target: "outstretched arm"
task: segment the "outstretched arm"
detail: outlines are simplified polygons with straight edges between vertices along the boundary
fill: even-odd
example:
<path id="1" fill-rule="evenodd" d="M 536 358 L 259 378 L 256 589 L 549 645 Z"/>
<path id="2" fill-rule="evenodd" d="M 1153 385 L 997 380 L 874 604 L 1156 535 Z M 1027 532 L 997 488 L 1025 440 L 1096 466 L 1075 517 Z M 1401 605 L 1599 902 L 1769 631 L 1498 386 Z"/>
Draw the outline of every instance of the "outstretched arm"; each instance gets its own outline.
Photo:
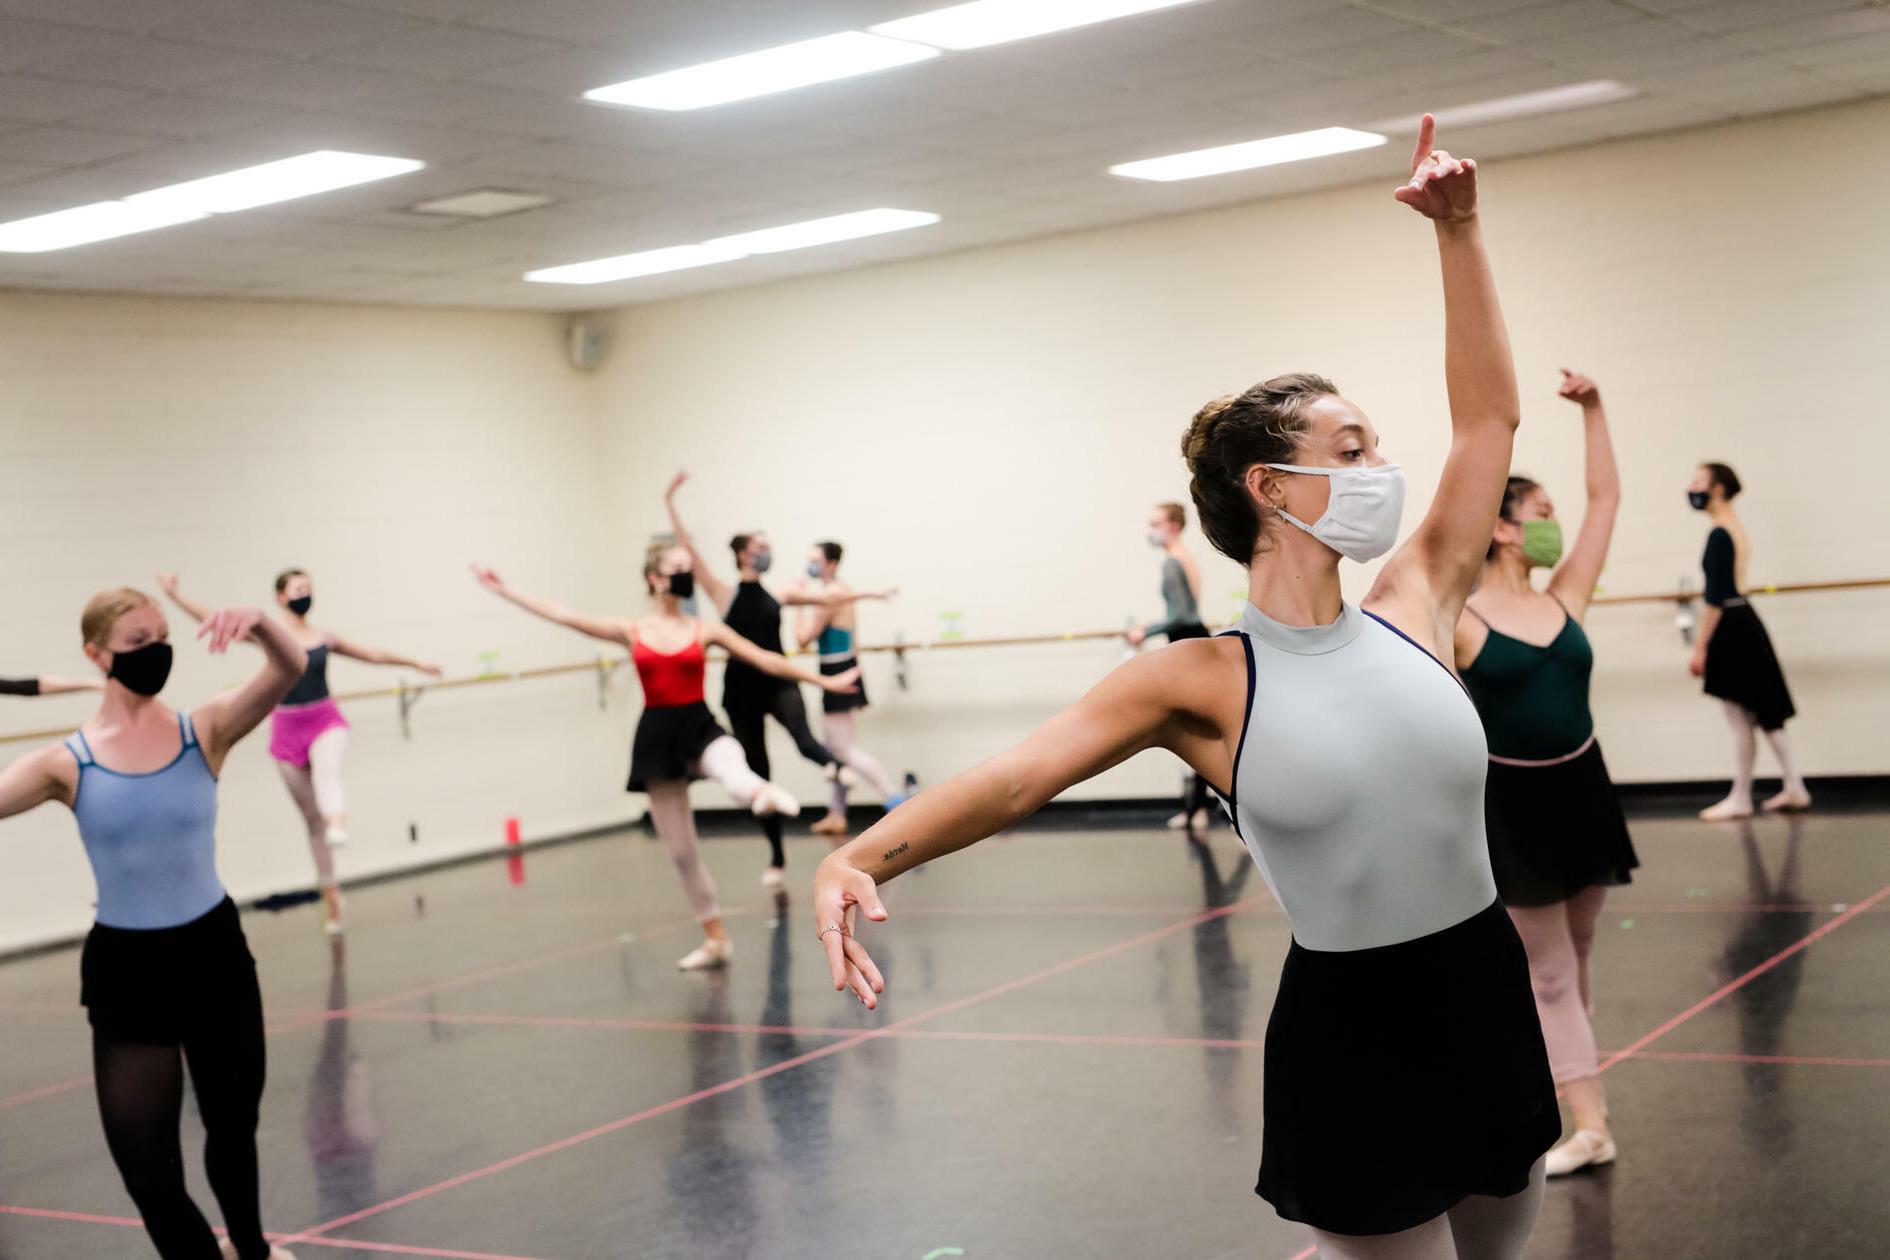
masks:
<path id="1" fill-rule="evenodd" d="M 511 588 L 492 570 L 475 564 L 471 567 L 477 580 L 487 589 L 536 616 L 594 638 L 626 647 L 630 645 L 630 634 L 627 623 L 618 619 L 596 618 L 577 613 L 556 602 L 526 595 Z"/>
<path id="2" fill-rule="evenodd" d="M 11 817 L 56 799 L 71 805 L 74 798 L 73 788 L 76 781 L 70 769 L 62 774 L 59 763 L 63 760 L 69 769 L 75 764 L 62 745 L 49 745 L 18 758 L 0 770 L 0 818 Z"/>
<path id="3" fill-rule="evenodd" d="M 1500 507 L 1521 413 L 1508 337 L 1477 215 L 1476 164 L 1433 149 L 1434 121 L 1426 114 L 1418 136 L 1411 181 L 1397 189 L 1396 198 L 1434 221 L 1442 271 L 1445 312 L 1445 371 L 1453 434 L 1452 446 L 1431 508 L 1413 536 L 1388 564 L 1371 597 L 1394 606 L 1415 625 L 1430 628 L 1439 647 L 1451 643 L 1453 628 L 1484 558 Z"/>
<path id="4" fill-rule="evenodd" d="M 97 679 L 76 679 L 51 675 L 42 675 L 37 679 L 38 689 L 37 694 L 44 696 L 84 691 L 100 691 L 104 683 Z"/>
<path id="5" fill-rule="evenodd" d="M 851 934 L 854 911 L 861 908 L 875 922 L 888 918 L 876 886 L 919 865 L 961 849 L 1017 823 L 1063 791 L 1151 747 L 1168 748 L 1213 782 L 1229 782 L 1232 762 L 1227 731 L 1238 732 L 1246 689 L 1225 686 L 1236 671 L 1245 669 L 1239 644 L 1211 640 L 1188 643 L 1122 664 L 1069 709 L 1049 721 L 1016 747 L 921 793 L 822 862 L 815 879 L 814 911 L 837 990 L 849 988 L 870 1009 L 884 983 L 863 946 Z"/>
<path id="6" fill-rule="evenodd" d="M 683 523 L 676 502 L 676 495 L 688 479 L 687 471 L 678 471 L 665 491 L 665 507 L 678 545 L 686 549 L 691 557 L 696 578 L 720 613 L 725 614 L 732 603 L 734 594 L 733 588 L 715 574 L 698 548 L 693 536 Z"/>
<path id="7" fill-rule="evenodd" d="M 442 669 L 437 665 L 383 650 L 369 647 L 332 635 L 329 643 L 334 653 L 371 664 L 406 667 L 436 678 L 442 674 Z"/>
<path id="8" fill-rule="evenodd" d="M 1585 435 L 1587 502 L 1580 531 L 1572 548 L 1552 577 L 1549 588 L 1578 621 L 1584 616 L 1606 560 L 1621 499 L 1619 472 L 1598 387 L 1590 378 L 1562 369 L 1564 380 L 1558 394 L 1581 405 Z"/>
<path id="9" fill-rule="evenodd" d="M 848 604 L 866 601 L 888 601 L 899 595 L 899 588 L 893 587 L 877 590 L 827 590 L 810 592 L 802 588 L 792 588 L 782 594 L 778 601 L 785 606 L 826 608 L 831 609 Z"/>
<path id="10" fill-rule="evenodd" d="M 773 676 L 816 686 L 835 693 L 851 693 L 857 691 L 858 668 L 839 675 L 823 675 L 795 664 L 783 655 L 759 647 L 722 624 L 703 622 L 703 642 L 723 648 L 730 656 Z"/>
<path id="11" fill-rule="evenodd" d="M 231 748 L 261 722 L 301 677 L 307 666 L 306 652 L 284 627 L 257 609 L 233 609 L 210 613 L 201 626 L 198 637 L 206 640 L 213 655 L 223 653 L 232 642 L 245 639 L 260 647 L 266 657 L 263 667 L 250 681 L 199 706 L 193 714 L 198 734 L 214 774 Z"/>
<path id="12" fill-rule="evenodd" d="M 156 582 L 167 597 L 195 621 L 201 624 L 212 614 L 212 610 L 206 605 L 185 596 L 180 592 L 177 574 L 168 572 L 162 572 L 155 575 Z"/>

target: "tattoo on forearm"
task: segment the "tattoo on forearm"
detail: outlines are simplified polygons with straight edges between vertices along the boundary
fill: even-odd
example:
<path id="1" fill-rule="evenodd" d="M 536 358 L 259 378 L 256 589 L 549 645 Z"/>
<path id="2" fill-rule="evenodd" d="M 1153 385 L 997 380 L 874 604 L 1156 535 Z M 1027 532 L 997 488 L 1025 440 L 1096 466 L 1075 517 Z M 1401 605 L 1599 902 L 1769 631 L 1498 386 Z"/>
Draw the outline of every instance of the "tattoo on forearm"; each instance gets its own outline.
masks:
<path id="1" fill-rule="evenodd" d="M 894 848 L 885 852 L 882 860 L 889 862 L 900 855 L 906 853 L 909 849 L 909 842 L 902 842 Z"/>

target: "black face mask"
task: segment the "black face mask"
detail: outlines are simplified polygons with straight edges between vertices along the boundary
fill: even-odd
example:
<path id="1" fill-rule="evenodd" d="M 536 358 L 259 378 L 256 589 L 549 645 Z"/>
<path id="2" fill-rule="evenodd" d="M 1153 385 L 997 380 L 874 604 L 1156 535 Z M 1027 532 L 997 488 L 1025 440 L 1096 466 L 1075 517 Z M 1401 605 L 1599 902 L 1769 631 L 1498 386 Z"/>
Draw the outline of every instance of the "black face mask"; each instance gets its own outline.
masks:
<path id="1" fill-rule="evenodd" d="M 695 588 L 694 576 L 692 572 L 681 572 L 669 575 L 668 580 L 668 593 L 681 600 L 688 600 L 693 596 Z"/>
<path id="2" fill-rule="evenodd" d="M 299 616 L 306 615 L 312 606 L 312 596 L 306 595 L 286 601 L 286 606 L 289 610 Z"/>
<path id="3" fill-rule="evenodd" d="M 1694 510 L 1705 510 L 1708 506 L 1711 492 L 1690 490 L 1686 493 L 1689 504 Z"/>
<path id="4" fill-rule="evenodd" d="M 146 697 L 156 696 L 163 688 L 173 665 L 173 648 L 169 642 L 156 641 L 134 650 L 115 653 L 108 675 L 136 694 Z"/>

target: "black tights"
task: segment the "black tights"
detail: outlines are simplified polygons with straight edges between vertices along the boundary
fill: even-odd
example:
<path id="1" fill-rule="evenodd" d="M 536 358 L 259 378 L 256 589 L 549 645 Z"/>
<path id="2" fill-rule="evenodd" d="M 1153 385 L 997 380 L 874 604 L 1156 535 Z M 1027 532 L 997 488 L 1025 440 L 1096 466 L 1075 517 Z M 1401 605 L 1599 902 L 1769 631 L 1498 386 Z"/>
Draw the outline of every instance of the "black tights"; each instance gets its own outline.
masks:
<path id="1" fill-rule="evenodd" d="M 773 698 L 745 705 L 724 702 L 732 733 L 743 749 L 749 767 L 763 779 L 771 778 L 771 764 L 765 741 L 765 719 L 771 716 L 786 729 L 804 758 L 824 768 L 835 763 L 834 754 L 813 734 L 799 688 L 791 683 L 778 687 Z M 777 868 L 784 867 L 783 825 L 779 815 L 768 815 L 758 819 L 771 849 L 770 865 Z"/>
<path id="2" fill-rule="evenodd" d="M 260 1002 L 253 1009 L 221 1012 L 179 1046 L 118 1042 L 94 1031 L 94 1058 L 98 1100 L 109 1149 L 162 1260 L 219 1260 L 217 1237 L 186 1190 L 179 1127 L 187 1061 L 206 1134 L 205 1162 L 208 1178 L 240 1260 L 266 1260 L 270 1250 L 260 1222 L 258 1158 L 255 1135 L 266 1068 Z"/>
<path id="3" fill-rule="evenodd" d="M 1208 807 L 1209 801 L 1209 784 L 1202 775 L 1191 773 L 1187 775 L 1188 785 L 1184 793 L 1182 802 L 1184 811 L 1191 820 L 1195 813 Z"/>

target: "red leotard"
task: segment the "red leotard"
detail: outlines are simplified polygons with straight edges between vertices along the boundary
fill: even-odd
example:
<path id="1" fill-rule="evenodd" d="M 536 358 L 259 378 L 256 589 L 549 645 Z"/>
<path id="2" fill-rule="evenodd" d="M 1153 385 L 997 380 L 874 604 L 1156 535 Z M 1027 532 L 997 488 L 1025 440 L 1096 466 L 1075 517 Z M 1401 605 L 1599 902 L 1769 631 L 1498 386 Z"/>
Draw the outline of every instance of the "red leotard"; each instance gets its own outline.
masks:
<path id="1" fill-rule="evenodd" d="M 672 654 L 656 652 L 645 645 L 640 638 L 632 638 L 632 659 L 643 688 L 647 708 L 682 707 L 704 702 L 705 696 L 704 680 L 707 657 L 698 636 L 684 649 Z"/>

